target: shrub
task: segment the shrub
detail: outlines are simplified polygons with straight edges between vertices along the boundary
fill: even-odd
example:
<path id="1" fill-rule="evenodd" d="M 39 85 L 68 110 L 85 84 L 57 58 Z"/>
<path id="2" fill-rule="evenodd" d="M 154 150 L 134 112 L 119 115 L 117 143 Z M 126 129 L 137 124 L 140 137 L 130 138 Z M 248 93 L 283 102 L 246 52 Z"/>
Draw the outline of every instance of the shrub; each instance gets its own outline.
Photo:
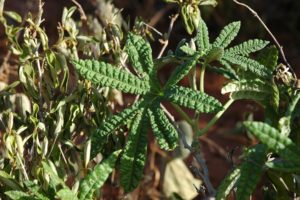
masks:
<path id="1" fill-rule="evenodd" d="M 297 89 L 297 77 L 288 63 L 278 64 L 278 52 L 276 47 L 261 39 L 252 39 L 233 46 L 229 46 L 239 32 L 241 22 L 233 22 L 224 27 L 217 38 L 212 40 L 209 35 L 208 27 L 200 15 L 199 5 L 217 5 L 215 0 L 202 0 L 187 2 L 167 0 L 165 2 L 177 4 L 186 30 L 189 34 L 197 33 L 194 37 L 182 40 L 174 51 L 165 52 L 173 25 L 179 15 L 172 16 L 169 30 L 164 39 L 164 45 L 158 57 L 154 57 L 146 35 L 137 22 L 131 31 L 122 32 L 120 12 L 110 4 L 102 3 L 116 16 L 102 27 L 100 22 L 89 16 L 87 17 L 80 6 L 64 9 L 58 31 L 58 39 L 52 46 L 43 27 L 43 6 L 39 3 L 39 12 L 36 16 L 30 13 L 23 20 L 17 13 L 3 10 L 4 1 L 0 1 L 0 18 L 9 42 L 10 51 L 18 60 L 18 80 L 0 89 L 2 148 L 2 154 L 0 170 L 0 191 L 4 198 L 18 199 L 91 199 L 99 197 L 99 190 L 104 184 L 112 172 L 119 172 L 121 185 L 126 193 L 132 192 L 139 184 L 143 176 L 144 167 L 147 159 L 148 135 L 150 128 L 161 150 L 173 151 L 181 142 L 191 153 L 202 169 L 194 168 L 202 179 L 205 189 L 204 194 L 217 199 L 225 199 L 233 191 L 239 200 L 250 198 L 262 176 L 267 178 L 266 186 L 272 184 L 273 188 L 267 188 L 265 192 L 268 196 L 274 193 L 276 198 L 287 199 L 298 195 L 298 177 L 300 160 L 298 143 L 299 93 Z M 210 182 L 208 169 L 201 154 L 198 138 L 204 135 L 228 109 L 232 103 L 243 99 L 252 100 L 262 106 L 265 111 L 265 121 L 261 122 L 248 120 L 244 122 L 245 130 L 258 139 L 259 143 L 244 150 L 242 162 L 231 170 L 216 191 Z M 214 97 L 206 93 L 204 80 L 207 69 L 226 78 L 226 84 L 221 90 L 222 94 L 230 94 L 228 102 L 223 105 Z M 185 132 L 177 123 L 165 104 L 171 105 L 189 125 L 194 133 L 192 145 L 189 143 Z M 115 112 L 116 103 L 122 105 L 123 94 L 135 95 L 135 101 L 119 112 Z M 168 80 L 160 80 L 157 71 L 169 64 L 175 66 Z M 205 128 L 201 129 L 198 124 L 202 113 L 215 114 Z M 81 21 L 75 21 L 71 16 L 78 10 L 81 15 Z M 194 117 L 190 117 L 181 106 L 194 111 Z M 186 77 L 189 81 L 188 86 L 181 86 L 181 82 Z M 196 71 L 200 71 L 199 79 Z"/>

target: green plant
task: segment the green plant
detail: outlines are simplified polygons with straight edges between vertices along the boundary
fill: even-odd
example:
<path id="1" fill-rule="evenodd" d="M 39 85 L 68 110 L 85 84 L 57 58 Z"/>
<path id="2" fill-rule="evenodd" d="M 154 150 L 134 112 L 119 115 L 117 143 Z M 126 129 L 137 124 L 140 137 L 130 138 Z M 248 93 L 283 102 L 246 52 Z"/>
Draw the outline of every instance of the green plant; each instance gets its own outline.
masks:
<path id="1" fill-rule="evenodd" d="M 163 87 L 159 86 L 156 68 L 153 63 L 151 48 L 149 44 L 139 36 L 129 33 L 125 48 L 131 63 L 141 78 L 138 77 L 128 72 L 123 69 L 119 69 L 107 63 L 89 60 L 74 60 L 73 63 L 80 74 L 95 84 L 114 88 L 122 91 L 140 95 L 141 100 L 135 103 L 129 108 L 107 120 L 99 129 L 92 140 L 94 144 L 91 148 L 97 149 L 99 142 L 105 139 L 117 129 L 126 124 L 130 119 L 134 118 L 134 122 L 132 122 L 126 147 L 122 156 L 121 163 L 121 183 L 127 192 L 133 190 L 138 184 L 141 177 L 146 157 L 147 143 L 146 135 L 148 128 L 149 120 L 159 145 L 166 150 L 173 150 L 177 143 L 177 134 L 176 130 L 170 122 L 160 106 L 161 101 L 164 100 L 190 108 L 194 109 L 198 112 L 215 112 L 221 110 L 222 106 L 218 101 L 202 92 L 197 92 L 191 89 L 182 87 L 176 85 L 195 65 L 201 56 L 200 52 L 193 53 L 192 57 L 177 67 Z"/>
<path id="2" fill-rule="evenodd" d="M 104 29 L 96 19 L 90 19 L 99 29 L 90 30 L 91 35 L 80 35 L 83 30 L 79 23 L 73 20 L 72 16 L 77 9 L 73 7 L 63 10 L 61 22 L 58 28 L 58 40 L 51 46 L 47 35 L 42 26 L 42 18 L 43 10 L 41 0 L 39 6 L 38 13 L 29 13 L 23 18 L 13 11 L 4 11 L 4 1 L 0 1 L 0 20 L 4 27 L 9 43 L 10 50 L 7 55 L 7 60 L 3 63 L 2 67 L 9 65 L 13 54 L 17 59 L 18 71 L 17 81 L 9 85 L 4 84 L 0 91 L 0 133 L 1 137 L 0 198 L 21 199 L 77 199 L 77 186 L 81 186 L 78 198 L 85 199 L 82 194 L 87 190 L 84 186 L 88 186 L 88 193 L 97 189 L 94 184 L 101 184 L 105 180 L 98 180 L 94 183 L 92 178 L 88 177 L 80 184 L 81 179 L 88 171 L 90 159 L 90 140 L 85 139 L 94 128 L 102 123 L 103 118 L 110 113 L 107 105 L 122 100 L 122 95 L 119 99 L 109 98 L 115 91 L 93 87 L 86 81 L 78 81 L 77 75 L 72 75 L 72 70 L 68 65 L 68 57 L 78 57 L 78 54 L 83 54 L 98 56 L 107 54 L 106 48 L 114 47 L 113 56 L 118 57 L 118 44 L 111 42 L 118 40 L 117 36 L 110 34 L 109 30 Z M 113 169 L 111 166 L 115 161 L 119 152 L 117 151 L 107 159 L 95 167 L 95 174 L 107 169 L 107 177 Z M 104 39 L 98 42 L 100 36 L 104 34 L 109 35 L 112 40 Z M 72 189 L 65 182 L 69 178 L 73 179 Z M 106 151 L 111 152 L 115 150 L 107 146 Z M 92 51 L 96 47 L 98 52 Z M 111 23 L 110 27 L 117 26 Z"/>
<path id="3" fill-rule="evenodd" d="M 0 164 L 0 194 L 5 194 L 3 198 L 18 199 L 91 199 L 100 197 L 99 191 L 112 172 L 120 171 L 120 183 L 126 193 L 133 191 L 143 178 L 144 167 L 147 159 L 148 141 L 148 133 L 150 127 L 160 148 L 166 151 L 173 151 L 180 142 L 189 150 L 201 168 L 194 167 L 195 171 L 201 178 L 206 189 L 203 194 L 225 200 L 232 191 L 236 193 L 236 199 L 242 200 L 250 198 L 262 176 L 266 175 L 265 194 L 278 199 L 288 199 L 299 195 L 299 173 L 300 167 L 299 146 L 299 93 L 297 89 L 297 77 L 288 65 L 278 64 L 278 50 L 273 46 L 268 46 L 268 41 L 253 39 L 234 46 L 228 47 L 238 34 L 241 22 L 233 22 L 224 27 L 217 38 L 211 43 L 207 26 L 200 16 L 199 5 L 216 5 L 216 1 L 169 1 L 165 2 L 178 4 L 185 28 L 190 35 L 197 30 L 195 38 L 183 39 L 174 51 L 170 51 L 164 56 L 165 45 L 156 59 L 153 55 L 152 48 L 146 37 L 150 32 L 141 28 L 142 24 L 137 22 L 130 32 L 123 32 L 121 27 L 122 21 L 118 11 L 109 3 L 103 3 L 116 16 L 98 20 L 92 16 L 86 16 L 80 5 L 81 22 L 77 22 L 72 19 L 76 6 L 64 10 L 58 32 L 59 37 L 53 46 L 50 46 L 48 37 L 42 26 L 43 3 L 39 1 L 39 12 L 35 14 L 28 14 L 23 21 L 17 13 L 4 11 L 4 0 L 0 4 L 0 19 L 10 44 L 10 52 L 18 57 L 18 81 L 0 89 L 0 129 L 4 146 L 1 150 L 2 156 Z M 251 100 L 259 104 L 265 111 L 265 122 L 248 121 L 244 122 L 244 128 L 250 135 L 254 135 L 261 143 L 245 149 L 242 157 L 242 162 L 233 168 L 216 191 L 209 179 L 209 172 L 201 153 L 199 138 L 211 128 L 230 106 L 234 102 L 242 99 Z M 214 72 L 226 78 L 226 85 L 221 89 L 222 94 L 230 94 L 228 102 L 223 105 L 215 98 L 205 93 L 205 75 L 207 70 Z M 194 134 L 192 144 L 187 143 L 187 133 L 180 128 L 165 104 L 170 105 L 191 128 Z M 114 106 L 121 101 L 121 93 L 135 95 L 135 101 L 120 112 L 113 114 Z M 159 79 L 159 71 L 166 65 L 176 66 L 166 81 Z M 199 128 L 199 120 L 203 113 L 216 113 L 204 128 Z M 177 17 L 172 18 L 169 31 L 164 40 L 168 39 Z M 188 78 L 188 85 L 180 86 L 181 80 Z M 194 115 L 188 114 L 182 107 L 192 110 Z M 99 162 L 101 155 L 103 160 Z"/>
<path id="4" fill-rule="evenodd" d="M 214 123 L 221 115 L 225 111 L 219 102 L 204 93 L 204 76 L 205 68 L 215 61 L 218 61 L 227 67 L 224 72 L 234 74 L 233 78 L 237 79 L 241 82 L 240 78 L 246 71 L 263 78 L 272 77 L 272 70 L 268 69 L 258 62 L 252 59 L 248 58 L 248 54 L 260 50 L 269 43 L 261 40 L 252 40 L 224 50 L 234 38 L 239 30 L 240 26 L 239 22 L 232 23 L 225 27 L 217 38 L 213 44 L 209 43 L 208 31 L 205 24 L 201 19 L 198 33 L 196 39 L 196 49 L 191 49 L 186 43 L 178 47 L 178 52 L 173 55 L 160 58 L 160 61 L 172 57 L 176 59 L 182 59 L 184 62 L 175 69 L 166 83 L 162 86 L 158 85 L 158 81 L 156 68 L 153 63 L 157 63 L 152 58 L 150 45 L 143 39 L 139 36 L 129 33 L 127 37 L 125 48 L 130 62 L 139 76 L 134 76 L 133 74 L 106 63 L 93 60 L 76 60 L 72 61 L 80 74 L 95 84 L 115 88 L 122 91 L 140 95 L 141 100 L 135 103 L 129 108 L 107 120 L 92 137 L 93 149 L 97 149 L 98 144 L 120 127 L 129 122 L 131 129 L 127 143 L 121 159 L 121 183 L 127 192 L 133 190 L 138 184 L 141 178 L 146 156 L 146 132 L 149 118 L 155 136 L 160 146 L 167 150 L 172 150 L 177 144 L 176 130 L 170 122 L 164 112 L 160 107 L 161 100 L 166 100 L 179 105 L 194 109 L 198 112 L 207 112 L 220 111 L 219 115 L 214 118 L 210 124 Z M 179 81 L 189 73 L 191 69 L 195 67 L 198 62 L 202 65 L 199 92 L 192 89 L 176 86 Z M 199 135 L 203 134 L 209 129 L 202 130 L 198 130 L 197 124 L 185 114 L 183 114 L 191 124 Z M 239 65 L 235 70 L 231 63 Z M 227 109 L 232 100 L 226 105 Z M 174 105 L 176 109 L 179 109 L 183 113 L 180 108 Z M 134 122 L 129 121 L 134 117 Z"/>

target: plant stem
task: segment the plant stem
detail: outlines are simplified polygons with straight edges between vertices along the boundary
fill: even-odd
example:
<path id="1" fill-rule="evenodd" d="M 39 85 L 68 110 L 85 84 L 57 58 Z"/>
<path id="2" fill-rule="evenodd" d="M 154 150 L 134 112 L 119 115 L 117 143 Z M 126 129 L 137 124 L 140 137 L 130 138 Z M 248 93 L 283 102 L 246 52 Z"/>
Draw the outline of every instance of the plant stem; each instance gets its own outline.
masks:
<path id="1" fill-rule="evenodd" d="M 185 112 L 177 105 L 173 103 L 170 104 L 174 107 L 174 108 L 180 115 L 183 119 L 187 121 L 187 123 L 188 123 L 193 127 L 194 125 L 194 121 L 185 113 L 187 112 Z"/>
<path id="2" fill-rule="evenodd" d="M 193 90 L 197 90 L 197 80 L 196 78 L 197 74 L 196 67 L 197 66 L 193 67 L 188 75 L 189 80 L 189 84 L 190 86 Z"/>
<path id="3" fill-rule="evenodd" d="M 200 73 L 199 89 L 199 91 L 204 93 L 205 91 L 205 72 L 207 64 L 208 63 L 204 62 L 201 68 Z M 198 112 L 195 113 L 195 118 L 194 122 L 193 127 L 194 132 L 197 133 L 199 128 L 198 126 L 198 122 L 200 117 L 200 113 Z"/>
<path id="4" fill-rule="evenodd" d="M 24 165 L 22 160 L 19 154 L 17 154 L 17 157 L 20 163 L 21 167 L 21 169 L 26 180 L 29 180 L 29 178 Z"/>
<path id="5" fill-rule="evenodd" d="M 217 113 L 206 126 L 206 127 L 198 131 L 197 132 L 197 136 L 200 136 L 206 133 L 217 121 L 224 113 L 234 101 L 234 99 L 230 99 L 224 106 L 222 110 Z"/>
<path id="6" fill-rule="evenodd" d="M 71 0 L 77 7 L 80 14 L 80 17 L 82 21 L 86 23 L 87 19 L 87 17 L 81 5 L 75 0 Z"/>
<path id="7" fill-rule="evenodd" d="M 300 99 L 300 92 L 298 92 L 293 99 L 289 105 L 285 115 L 287 117 L 291 116 L 296 106 Z"/>
<path id="8" fill-rule="evenodd" d="M 163 34 L 155 28 L 152 26 L 144 22 L 142 22 L 144 25 L 152 30 L 160 36 L 163 37 Z"/>
<path id="9" fill-rule="evenodd" d="M 172 15 L 171 20 L 167 34 L 165 38 L 162 42 L 163 46 L 157 58 L 157 59 L 161 58 L 168 45 L 169 41 L 169 38 L 173 28 L 174 24 L 177 19 L 179 15 L 180 14 L 177 14 L 173 16 Z"/>
<path id="10" fill-rule="evenodd" d="M 199 89 L 200 87 L 200 92 L 204 92 L 204 88 L 205 82 L 204 84 L 205 78 L 205 74 L 206 64 L 207 66 L 206 61 L 201 68 L 200 75 L 200 84 Z"/>

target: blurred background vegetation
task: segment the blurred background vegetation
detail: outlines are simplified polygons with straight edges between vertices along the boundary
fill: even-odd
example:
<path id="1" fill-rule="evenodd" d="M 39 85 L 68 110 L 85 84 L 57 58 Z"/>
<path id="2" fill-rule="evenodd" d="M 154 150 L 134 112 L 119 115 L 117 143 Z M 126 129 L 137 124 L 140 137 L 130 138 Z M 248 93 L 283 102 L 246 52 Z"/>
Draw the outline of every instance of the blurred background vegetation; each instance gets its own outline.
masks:
<path id="1" fill-rule="evenodd" d="M 204 148 L 204 154 L 210 171 L 212 183 L 217 186 L 229 170 L 231 166 L 226 157 L 233 149 L 237 149 L 237 153 L 234 153 L 233 159 L 237 160 L 238 156 L 242 150 L 240 149 L 245 145 L 250 145 L 254 142 L 247 136 L 239 134 L 238 136 L 234 134 L 239 131 L 235 124 L 241 121 L 247 117 L 244 113 L 253 113 L 250 115 L 261 120 L 262 112 L 259 106 L 250 106 L 247 101 L 242 101 L 234 104 L 215 127 L 201 140 Z M 300 1 L 296 0 L 245 0 L 244 2 L 251 6 L 262 18 L 276 36 L 286 52 L 287 58 L 298 75 L 300 71 L 300 27 Z M 233 21 L 238 20 L 242 21 L 242 28 L 237 38 L 236 43 L 252 38 L 259 38 L 267 40 L 272 40 L 263 28 L 252 14 L 247 10 L 234 4 L 232 0 L 219 0 L 217 7 L 201 7 L 201 13 L 209 28 L 213 39 L 219 32 L 221 27 Z M 118 8 L 121 9 L 121 13 L 125 22 L 129 22 L 131 26 L 135 23 L 135 19 L 139 17 L 148 24 L 154 27 L 163 33 L 167 32 L 170 21 L 169 16 L 175 13 L 177 8 L 176 5 L 167 5 L 161 0 L 115 0 L 111 2 Z M 58 23 L 61 19 L 61 15 L 64 7 L 70 7 L 74 5 L 71 0 L 45 0 L 44 13 L 45 20 L 43 24 L 51 44 L 58 39 L 57 28 Z M 15 11 L 23 16 L 29 12 L 35 13 L 38 11 L 37 2 L 34 0 L 7 0 L 5 9 Z M 214 74 L 208 74 L 206 79 L 207 91 L 224 102 L 224 96 L 221 95 L 220 88 L 224 83 L 224 79 Z M 101 8 L 98 3 L 105 0 L 77 0 L 83 7 L 84 11 L 89 15 L 97 16 L 101 23 L 105 25 L 105 22 L 101 22 Z M 185 30 L 181 21 L 179 20 L 174 27 L 168 49 L 175 49 L 177 43 L 184 37 L 189 37 Z M 0 80 L 9 84 L 16 80 L 17 72 L 17 67 L 13 65 L 13 59 L 9 68 L 0 71 Z M 7 39 L 5 35 L 3 27 L 0 27 L 0 60 L 2 64 L 8 49 L 7 46 Z M 161 45 L 157 40 L 153 40 L 152 44 L 155 56 L 160 52 Z M 75 18 L 80 19 L 80 15 L 76 11 Z M 154 38 L 158 40 L 159 36 L 152 32 Z M 204 126 L 205 120 L 200 124 Z M 258 191 L 258 200 L 260 195 Z"/>

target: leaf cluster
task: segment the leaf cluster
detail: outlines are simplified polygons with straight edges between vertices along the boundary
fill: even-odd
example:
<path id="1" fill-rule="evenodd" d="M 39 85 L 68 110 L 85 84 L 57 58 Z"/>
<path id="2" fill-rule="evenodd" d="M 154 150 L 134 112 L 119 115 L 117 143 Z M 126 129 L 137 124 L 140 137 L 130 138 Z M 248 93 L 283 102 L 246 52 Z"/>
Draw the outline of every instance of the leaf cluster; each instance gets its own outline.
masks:
<path id="1" fill-rule="evenodd" d="M 247 99 L 258 103 L 265 111 L 265 122 L 244 121 L 245 130 L 258 139 L 260 143 L 245 150 L 240 164 L 227 175 L 217 190 L 216 199 L 226 199 L 232 190 L 236 190 L 236 198 L 240 200 L 249 199 L 263 175 L 274 187 L 267 192 L 274 192 L 277 199 L 290 199 L 292 193 L 299 195 L 298 178 L 300 168 L 299 129 L 299 93 L 294 86 L 295 79 L 283 65 L 278 65 L 278 51 L 272 46 L 265 48 L 270 42 L 258 39 L 249 40 L 237 45 L 229 46 L 239 33 L 241 22 L 233 22 L 224 27 L 216 39 L 212 42 L 207 26 L 200 16 L 199 6 L 206 5 L 216 6 L 216 0 L 197 0 L 193 1 L 165 0 L 165 2 L 178 4 L 186 30 L 191 35 L 195 30 L 197 35 L 188 42 L 184 38 L 178 45 L 176 50 L 161 58 L 155 59 L 149 42 L 141 36 L 145 33 L 142 29 L 123 34 L 121 28 L 122 20 L 120 16 L 116 22 L 112 20 L 106 24 L 105 30 L 96 18 L 89 17 L 85 28 L 71 18 L 77 8 L 64 9 L 58 31 L 58 40 L 50 47 L 48 37 L 42 26 L 42 6 L 36 18 L 29 13 L 23 20 L 16 12 L 3 11 L 4 1 L 0 1 L 0 20 L 3 25 L 10 44 L 10 50 L 18 59 L 18 81 L 0 88 L 0 131 L 4 133 L 2 140 L 6 147 L 0 150 L 4 153 L 0 160 L 0 193 L 11 199 L 92 199 L 98 196 L 98 189 L 102 187 L 114 169 L 120 169 L 120 183 L 126 193 L 134 190 L 140 183 L 147 158 L 148 142 L 148 133 L 151 129 L 154 137 L 161 149 L 171 152 L 179 144 L 178 128 L 163 103 L 171 104 L 192 128 L 195 133 L 199 132 L 198 123 L 200 113 L 217 113 L 204 129 L 199 131 L 205 133 L 227 109 L 230 104 L 223 105 L 215 98 L 205 93 L 204 76 L 206 69 L 217 73 L 227 78 L 227 84 L 221 89 L 222 94 L 230 93 L 230 102 Z M 121 101 L 112 93 L 136 95 L 136 101 L 121 111 L 113 114 L 109 112 L 109 106 Z M 166 64 L 177 64 L 168 79 L 164 82 L 159 79 L 158 70 Z M 196 111 L 193 120 L 180 107 Z M 187 76 L 191 87 L 184 87 L 179 84 Z M 71 177 L 75 180 L 72 186 L 65 184 Z M 199 66 L 201 75 L 197 86 L 197 70 Z M 108 2 L 106 7 L 119 14 Z M 100 154 L 104 157 L 101 162 L 92 162 L 98 159 Z M 70 65 L 76 69 L 72 77 Z M 198 153 L 197 145 L 190 147 Z M 22 93 L 17 93 L 19 86 Z"/>
<path id="2" fill-rule="evenodd" d="M 114 91 L 90 86 L 90 81 L 78 81 L 78 75 L 73 73 L 68 60 L 84 53 L 90 54 L 96 46 L 102 51 L 100 55 L 105 55 L 104 48 L 94 38 L 100 34 L 94 30 L 94 35 L 81 35 L 81 26 L 72 17 L 76 11 L 76 7 L 64 8 L 58 30 L 58 38 L 54 45 L 50 45 L 49 39 L 43 27 L 43 10 L 41 6 L 38 15 L 28 14 L 23 18 L 17 13 L 10 11 L 4 11 L 4 1 L 0 1 L 1 14 L 0 19 L 5 31 L 9 44 L 10 52 L 7 63 L 2 64 L 10 66 L 12 57 L 18 67 L 16 81 L 8 85 L 1 82 L 0 95 L 0 133 L 1 137 L 0 176 L 0 198 L 9 199 L 75 199 L 86 190 L 84 185 L 92 185 L 88 192 L 92 194 L 98 188 L 93 185 L 93 179 L 87 177 L 81 182 L 83 172 L 87 172 L 90 167 L 90 141 L 86 139 L 96 126 L 101 124 L 105 116 L 109 114 L 108 104 L 116 103 L 116 99 L 110 97 Z M 102 181 L 95 185 L 102 185 L 112 170 L 111 163 L 115 162 L 119 153 L 113 153 L 118 142 L 110 141 L 110 145 L 106 145 L 104 150 L 113 155 L 108 160 L 108 165 L 105 160 L 100 166 L 96 165 L 94 173 L 103 175 L 99 171 L 107 169 Z M 72 176 L 74 181 L 72 190 L 64 183 Z M 116 39 L 115 35 L 106 34 L 112 39 Z M 91 18 L 94 24 L 97 22 L 96 18 Z M 115 50 L 112 54 L 117 55 L 120 53 Z M 110 41 L 101 40 L 105 42 L 111 45 Z M 80 185 L 81 189 L 75 188 Z"/>
<path id="3" fill-rule="evenodd" d="M 263 175 L 267 174 L 267 180 L 274 185 L 276 192 L 271 189 L 267 189 L 266 193 L 275 193 L 274 199 L 287 199 L 292 198 L 288 191 L 292 191 L 298 196 L 298 188 L 294 188 L 289 182 L 291 178 L 299 173 L 298 164 L 299 160 L 298 156 L 299 152 L 298 141 L 293 139 L 298 132 L 297 129 L 292 130 L 292 127 L 297 127 L 297 118 L 296 111 L 298 110 L 299 92 L 289 86 L 290 88 L 274 81 L 275 77 L 273 70 L 277 71 L 278 66 L 278 52 L 274 46 L 266 48 L 258 54 L 257 61 L 253 62 L 248 59 L 237 56 L 239 51 L 240 53 L 246 55 L 256 50 L 252 47 L 259 48 L 259 41 L 256 46 L 250 47 L 256 42 L 250 41 L 229 49 L 223 61 L 241 66 L 245 64 L 237 62 L 243 62 L 247 65 L 240 70 L 236 71 L 236 79 L 233 79 L 222 88 L 222 94 L 230 93 L 230 98 L 237 100 L 245 99 L 254 101 L 260 104 L 265 110 L 265 122 L 256 122 L 250 121 L 244 122 L 245 129 L 259 140 L 260 144 L 256 145 L 245 152 L 243 162 L 227 175 L 219 187 L 217 194 L 217 199 L 225 199 L 230 193 L 230 191 L 236 188 L 236 195 L 237 199 L 249 199 Z M 262 72 L 263 67 L 259 67 L 253 70 L 247 67 L 252 66 L 266 66 Z M 244 47 L 249 45 L 249 49 Z M 245 69 L 250 71 L 246 73 Z"/>
<path id="4" fill-rule="evenodd" d="M 136 71 L 137 75 L 117 67 L 101 61 L 91 60 L 73 60 L 72 62 L 79 73 L 85 78 L 98 85 L 114 88 L 124 92 L 139 95 L 139 100 L 130 107 L 106 120 L 92 137 L 92 148 L 97 150 L 97 144 L 121 127 L 129 124 L 130 128 L 127 143 L 121 158 L 121 183 L 126 192 L 132 191 L 138 184 L 141 178 L 146 158 L 147 146 L 147 130 L 150 125 L 157 141 L 161 148 L 167 150 L 172 150 L 178 144 L 178 135 L 176 129 L 169 120 L 161 106 L 161 101 L 167 101 L 201 112 L 207 113 L 216 112 L 222 109 L 221 103 L 212 97 L 204 93 L 180 86 L 175 85 L 188 74 L 191 68 L 195 66 L 201 55 L 197 52 L 188 60 L 176 67 L 171 76 L 164 86 L 161 86 L 158 80 L 156 67 L 154 65 L 150 44 L 140 36 L 128 33 L 125 49 L 128 55 L 129 62 Z"/>

